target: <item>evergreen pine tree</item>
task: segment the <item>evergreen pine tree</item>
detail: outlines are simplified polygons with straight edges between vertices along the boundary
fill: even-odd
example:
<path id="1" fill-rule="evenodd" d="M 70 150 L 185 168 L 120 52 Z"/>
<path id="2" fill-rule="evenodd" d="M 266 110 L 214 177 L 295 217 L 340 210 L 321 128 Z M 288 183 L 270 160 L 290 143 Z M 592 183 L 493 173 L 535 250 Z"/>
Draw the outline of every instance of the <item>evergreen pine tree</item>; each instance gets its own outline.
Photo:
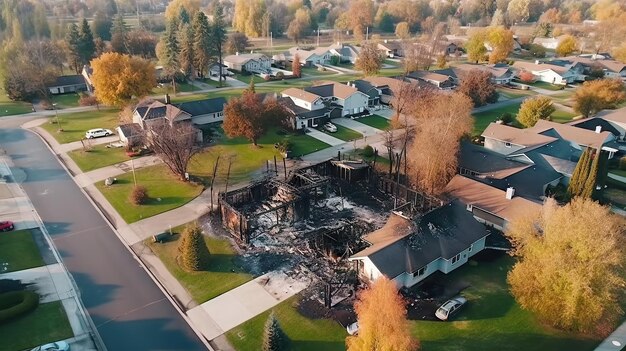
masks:
<path id="1" fill-rule="evenodd" d="M 580 195 L 585 198 L 590 198 L 594 195 L 597 182 L 597 179 L 599 171 L 599 163 L 600 155 L 597 153 L 593 153 L 593 160 L 590 166 L 585 184 Z"/>
<path id="2" fill-rule="evenodd" d="M 254 75 L 252 75 L 250 79 L 249 87 L 248 87 L 247 91 L 254 94 L 256 93 L 255 88 Z"/>
<path id="3" fill-rule="evenodd" d="M 190 24 L 190 16 L 184 6 L 181 6 L 179 14 L 179 24 L 181 27 L 185 25 L 186 24 Z"/>
<path id="4" fill-rule="evenodd" d="M 602 189 L 604 188 L 608 174 L 608 160 L 609 154 L 605 151 L 601 151 L 600 154 L 599 164 L 598 168 L 597 183 L 601 188 Z"/>
<path id="5" fill-rule="evenodd" d="M 227 38 L 226 24 L 223 17 L 223 8 L 218 2 L 214 8 L 213 17 L 213 22 L 211 27 L 212 31 L 212 38 L 214 50 L 217 56 L 217 60 L 220 66 L 220 73 L 221 73 L 223 50 L 224 43 L 226 42 Z M 219 75 L 219 86 L 223 85 L 222 84 L 222 74 Z"/>
<path id="6" fill-rule="evenodd" d="M 72 22 L 69 26 L 65 39 L 67 46 L 67 55 L 70 68 L 73 68 L 78 74 L 82 68 L 81 63 L 80 40 L 80 36 L 78 28 L 76 24 Z"/>
<path id="7" fill-rule="evenodd" d="M 580 195 L 585 184 L 588 175 L 588 171 L 590 163 L 590 149 L 586 148 L 583 152 L 575 168 L 570 181 L 568 189 L 569 194 L 573 197 Z"/>
<path id="8" fill-rule="evenodd" d="M 190 24 L 186 24 L 181 27 L 178 34 L 179 58 L 178 59 L 180 66 L 180 68 L 184 73 L 186 77 L 190 77 L 192 75 L 194 66 L 194 59 L 193 42 L 194 36 L 192 28 Z"/>
<path id="9" fill-rule="evenodd" d="M 111 35 L 112 27 L 113 23 L 110 17 L 108 17 L 106 13 L 101 11 L 95 12 L 93 23 L 92 22 L 94 36 L 102 39 L 103 40 L 111 40 Z"/>
<path id="10" fill-rule="evenodd" d="M 262 349 L 264 351 L 279 351 L 283 349 L 283 333 L 281 328 L 278 322 L 273 313 L 272 312 L 266 322 L 264 330 Z"/>
<path id="11" fill-rule="evenodd" d="M 94 57 L 95 53 L 95 48 L 94 37 L 90 27 L 86 19 L 83 18 L 80 29 L 79 34 L 79 49 L 81 60 L 83 65 L 88 63 Z"/>
<path id="12" fill-rule="evenodd" d="M 194 44 L 193 48 L 194 56 L 194 64 L 196 71 L 201 78 L 205 77 L 206 70 L 210 62 L 212 55 L 212 49 L 211 45 L 212 41 L 211 36 L 211 29 L 206 15 L 199 10 L 193 21 L 192 26 L 194 34 Z"/>
<path id="13" fill-rule="evenodd" d="M 128 33 L 129 29 L 124 20 L 122 15 L 117 15 L 112 25 L 111 32 L 111 47 L 114 52 L 123 53 L 127 53 L 128 51 L 127 45 L 128 41 Z"/>
<path id="14" fill-rule="evenodd" d="M 200 271 L 208 268 L 210 256 L 209 252 L 203 237 L 201 229 L 196 222 L 186 227 L 181 235 L 181 241 L 179 245 L 179 250 L 180 256 L 179 263 L 184 270 L 191 271 Z"/>
<path id="15" fill-rule="evenodd" d="M 176 32 L 176 27 L 174 23 L 170 22 L 168 24 L 165 32 L 160 39 L 160 49 L 157 53 L 158 58 L 164 69 L 164 74 L 171 79 L 175 94 L 175 78 L 180 69 L 180 63 L 178 59 L 179 55 L 179 51 L 178 40 Z"/>

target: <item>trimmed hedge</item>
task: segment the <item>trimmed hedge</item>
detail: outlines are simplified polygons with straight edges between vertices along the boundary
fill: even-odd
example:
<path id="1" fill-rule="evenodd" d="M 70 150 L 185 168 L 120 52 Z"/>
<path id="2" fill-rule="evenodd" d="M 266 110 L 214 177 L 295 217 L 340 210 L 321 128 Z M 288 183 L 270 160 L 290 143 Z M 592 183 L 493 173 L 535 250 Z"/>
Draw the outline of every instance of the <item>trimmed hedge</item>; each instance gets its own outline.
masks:
<path id="1" fill-rule="evenodd" d="M 39 295 L 31 291 L 26 290 L 24 291 L 17 291 L 0 294 L 0 324 L 14 319 L 31 312 L 37 308 L 39 303 Z"/>

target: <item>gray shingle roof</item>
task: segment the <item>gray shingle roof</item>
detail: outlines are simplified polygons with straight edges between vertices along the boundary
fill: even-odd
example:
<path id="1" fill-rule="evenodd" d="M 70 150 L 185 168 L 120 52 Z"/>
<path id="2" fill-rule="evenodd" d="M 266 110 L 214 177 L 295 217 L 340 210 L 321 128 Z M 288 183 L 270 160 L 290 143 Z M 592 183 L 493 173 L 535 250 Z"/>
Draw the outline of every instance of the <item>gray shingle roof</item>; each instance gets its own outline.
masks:
<path id="1" fill-rule="evenodd" d="M 224 97 L 213 98 L 200 100 L 181 103 L 176 105 L 180 109 L 188 113 L 192 116 L 198 116 L 206 114 L 220 112 L 224 110 L 224 106 L 227 102 Z"/>

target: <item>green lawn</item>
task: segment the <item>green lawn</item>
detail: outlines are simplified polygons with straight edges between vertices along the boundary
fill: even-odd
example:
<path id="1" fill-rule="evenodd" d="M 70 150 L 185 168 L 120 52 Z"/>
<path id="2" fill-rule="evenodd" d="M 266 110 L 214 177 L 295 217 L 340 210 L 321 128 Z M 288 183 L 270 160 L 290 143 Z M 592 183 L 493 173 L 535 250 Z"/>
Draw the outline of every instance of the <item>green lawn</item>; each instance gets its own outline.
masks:
<path id="1" fill-rule="evenodd" d="M 303 67 L 302 69 L 303 77 L 304 75 L 317 76 L 324 76 L 336 74 L 336 72 L 326 69 L 328 70 L 322 71 L 319 70 L 315 67 Z"/>
<path id="2" fill-rule="evenodd" d="M 4 116 L 29 113 L 32 112 L 32 104 L 24 102 L 18 101 L 11 101 L 6 95 L 2 87 L 0 87 L 0 117 Z"/>
<path id="3" fill-rule="evenodd" d="M 97 187 L 126 222 L 130 223 L 162 213 L 184 205 L 199 195 L 202 190 L 202 186 L 187 182 L 182 182 L 167 169 L 166 165 L 157 165 L 140 169 L 135 172 L 136 175 L 137 185 L 146 186 L 149 198 L 146 204 L 137 206 L 132 204 L 129 200 L 129 196 L 133 187 L 133 173 L 129 172 L 116 177 L 117 179 L 116 183 L 109 187 L 105 186 L 103 181 L 96 183 Z"/>
<path id="4" fill-rule="evenodd" d="M 44 123 L 41 127 L 48 131 L 59 143 L 63 144 L 81 140 L 84 136 L 87 130 L 97 128 L 106 128 L 115 132 L 115 127 L 119 124 L 118 110 L 107 109 L 108 110 L 93 111 L 65 114 L 59 114 L 59 119 L 63 132 L 58 132 L 59 127 L 56 123 L 56 117 L 49 118 L 49 123 Z"/>
<path id="5" fill-rule="evenodd" d="M 498 87 L 500 88 L 496 88 L 496 89 L 500 95 L 508 99 L 513 99 L 526 96 L 533 95 L 536 93 L 531 90 L 521 90 L 509 89 Z"/>
<path id="6" fill-rule="evenodd" d="M 115 164 L 130 160 L 130 157 L 127 156 L 124 148 L 106 148 L 105 145 L 95 145 L 88 151 L 83 151 L 82 149 L 71 151 L 68 154 L 83 172 L 86 172 Z"/>
<path id="7" fill-rule="evenodd" d="M 337 131 L 333 133 L 331 133 L 327 131 L 323 128 L 319 128 L 319 130 L 327 134 L 339 139 L 346 141 L 351 141 L 357 139 L 363 138 L 363 134 L 357 131 L 345 127 L 337 124 L 334 125 L 337 127 Z"/>
<path id="8" fill-rule="evenodd" d="M 244 83 L 249 84 L 251 79 L 252 78 L 255 84 L 266 83 L 267 81 L 255 74 L 251 74 L 247 75 L 239 73 L 234 73 L 236 74 L 232 77 Z"/>
<path id="9" fill-rule="evenodd" d="M 447 281 L 471 285 L 461 293 L 469 300 L 467 306 L 462 309 L 452 322 L 412 321 L 412 330 L 421 342 L 423 350 L 436 351 L 451 351 L 455 350 L 474 351 L 499 350 L 497 351 L 543 350 L 591 351 L 598 344 L 599 340 L 587 338 L 552 329 L 539 323 L 530 312 L 521 309 L 509 292 L 506 276 L 514 261 L 510 256 L 502 254 L 502 256 L 490 262 L 480 261 L 475 265 L 467 264 L 443 278 Z"/>
<path id="10" fill-rule="evenodd" d="M 182 83 L 176 83 L 176 91 L 177 93 L 184 92 L 192 92 L 195 90 L 200 90 L 200 88 L 194 86 L 186 82 Z M 153 89 L 152 93 L 155 94 L 167 94 L 165 93 L 173 94 L 174 90 L 172 88 L 171 83 L 164 83 L 159 87 L 157 87 Z"/>
<path id="11" fill-rule="evenodd" d="M 289 341 L 288 350 L 299 351 L 345 351 L 345 338 L 347 334 L 344 328 L 334 321 L 329 319 L 310 319 L 301 315 L 297 310 L 298 295 L 281 303 L 272 309 Z M 264 325 L 271 311 L 267 311 L 226 332 L 226 336 L 233 347 L 238 351 L 261 350 Z"/>
<path id="12" fill-rule="evenodd" d="M 577 114 L 557 109 L 551 116 L 551 120 L 558 123 L 564 123 L 572 121 L 573 117 L 577 116 Z"/>
<path id="13" fill-rule="evenodd" d="M 1 350 L 21 350 L 30 349 L 39 345 L 69 338 L 74 336 L 65 312 L 60 301 L 56 301 L 39 305 L 36 310 L 11 322 L 0 324 L 0 341 L 2 339 Z"/>
<path id="14" fill-rule="evenodd" d="M 241 268 L 236 265 L 235 260 L 237 255 L 228 240 L 208 236 L 204 236 L 205 242 L 211 255 L 208 271 L 188 272 L 181 269 L 176 260 L 178 253 L 179 234 L 174 234 L 172 240 L 162 244 L 154 243 L 149 239 L 145 241 L 151 249 L 161 260 L 172 274 L 186 289 L 195 301 L 200 304 L 251 280 L 253 276 L 247 273 L 243 272 Z"/>
<path id="15" fill-rule="evenodd" d="M 490 123 L 497 120 L 505 113 L 510 113 L 514 119 L 514 124 L 516 123 L 515 118 L 520 107 L 521 103 L 513 103 L 505 106 L 477 113 L 473 115 L 475 120 L 474 125 L 474 135 L 480 135 L 485 130 Z M 563 123 L 571 121 L 576 115 L 562 110 L 557 109 L 551 116 L 553 121 L 559 123 Z"/>
<path id="16" fill-rule="evenodd" d="M 305 134 L 290 134 L 280 135 L 279 129 L 274 128 L 269 130 L 258 142 L 258 146 L 254 146 L 246 139 L 241 137 L 231 138 L 226 137 L 220 125 L 216 130 L 219 136 L 216 145 L 207 148 L 193 158 L 190 164 L 189 171 L 191 175 L 201 178 L 206 184 L 210 180 L 214 163 L 219 154 L 220 157 L 216 180 L 219 184 L 224 182 L 227 176 L 229 159 L 233 160 L 230 172 L 230 184 L 248 180 L 254 172 L 265 169 L 266 161 L 270 160 L 273 169 L 273 160 L 275 155 L 282 168 L 282 157 L 273 144 L 287 139 L 291 143 L 292 157 L 301 156 L 329 147 L 329 145 Z"/>
<path id="17" fill-rule="evenodd" d="M 4 273 L 38 267 L 44 265 L 41 255 L 30 230 L 19 230 L 0 234 L 0 264 L 5 264 L 0 272 Z"/>
<path id="18" fill-rule="evenodd" d="M 52 103 L 56 103 L 57 105 L 57 109 L 61 109 L 80 106 L 79 105 L 79 95 L 76 93 L 70 93 L 66 94 L 54 95 L 51 100 Z"/>
<path id="19" fill-rule="evenodd" d="M 561 85 L 557 85 L 541 81 L 538 81 L 533 83 L 527 84 L 529 83 L 524 83 L 532 86 L 538 88 L 548 90 L 556 91 L 563 90 Z"/>
<path id="20" fill-rule="evenodd" d="M 356 119 L 356 121 L 378 129 L 383 130 L 387 129 L 390 125 L 390 121 L 387 119 L 378 115 L 374 115 L 370 116 L 363 117 Z"/>

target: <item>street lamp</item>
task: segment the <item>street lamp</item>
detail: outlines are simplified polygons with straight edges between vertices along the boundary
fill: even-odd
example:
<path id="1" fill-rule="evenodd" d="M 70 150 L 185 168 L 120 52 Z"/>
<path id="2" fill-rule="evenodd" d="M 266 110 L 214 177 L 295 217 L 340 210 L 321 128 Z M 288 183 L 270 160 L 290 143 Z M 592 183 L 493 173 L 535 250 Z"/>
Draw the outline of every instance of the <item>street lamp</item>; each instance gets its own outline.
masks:
<path id="1" fill-rule="evenodd" d="M 56 122 L 58 126 L 58 131 L 61 132 L 63 131 L 63 129 L 60 122 L 58 115 L 57 108 L 56 110 L 57 104 L 58 103 L 54 103 L 52 104 L 55 114 Z"/>

